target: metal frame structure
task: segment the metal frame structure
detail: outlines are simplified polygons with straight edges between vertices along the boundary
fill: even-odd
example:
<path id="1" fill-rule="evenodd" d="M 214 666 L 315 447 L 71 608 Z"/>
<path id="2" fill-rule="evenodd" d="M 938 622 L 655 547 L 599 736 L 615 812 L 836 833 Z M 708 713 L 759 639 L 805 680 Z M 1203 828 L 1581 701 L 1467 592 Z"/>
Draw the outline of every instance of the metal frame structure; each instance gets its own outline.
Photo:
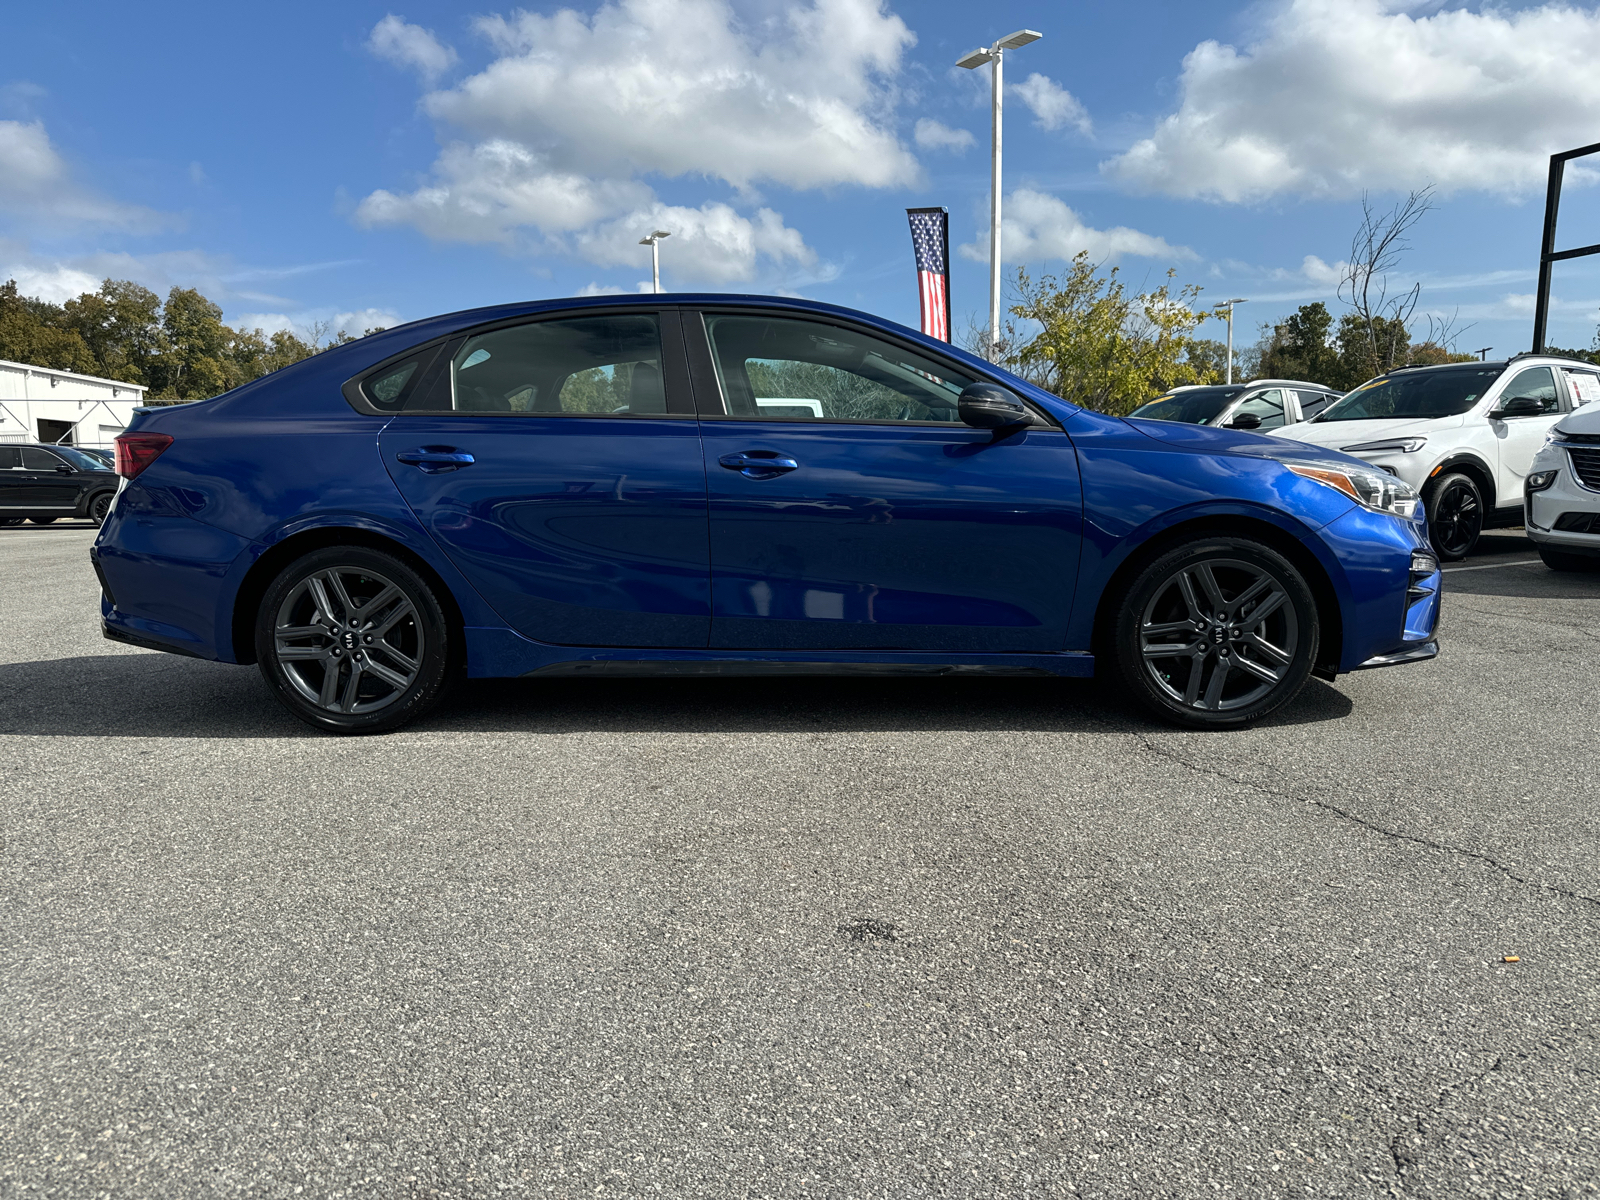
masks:
<path id="1" fill-rule="evenodd" d="M 1600 253 L 1600 243 L 1564 251 L 1556 251 L 1554 247 L 1561 187 L 1566 163 L 1571 160 L 1600 152 L 1599 143 L 1551 155 L 1550 161 L 1532 343 L 1532 353 L 1544 353 L 1549 304 L 1552 265 L 1556 262 Z"/>

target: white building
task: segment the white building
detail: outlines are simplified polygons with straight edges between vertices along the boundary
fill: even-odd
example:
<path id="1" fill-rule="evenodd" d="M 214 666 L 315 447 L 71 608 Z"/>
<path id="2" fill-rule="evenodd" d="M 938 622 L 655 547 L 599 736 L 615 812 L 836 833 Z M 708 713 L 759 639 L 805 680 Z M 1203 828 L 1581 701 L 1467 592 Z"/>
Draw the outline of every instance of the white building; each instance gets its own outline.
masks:
<path id="1" fill-rule="evenodd" d="M 135 407 L 143 403 L 146 387 L 76 373 L 0 360 L 0 442 L 40 442 L 111 448 L 113 439 L 125 429 Z"/>

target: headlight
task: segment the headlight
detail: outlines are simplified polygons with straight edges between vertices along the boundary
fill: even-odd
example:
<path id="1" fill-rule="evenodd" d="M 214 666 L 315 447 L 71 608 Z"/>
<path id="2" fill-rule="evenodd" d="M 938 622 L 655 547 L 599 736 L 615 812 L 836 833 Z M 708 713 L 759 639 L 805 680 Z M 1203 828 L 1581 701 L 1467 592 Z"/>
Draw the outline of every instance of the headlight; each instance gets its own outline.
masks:
<path id="1" fill-rule="evenodd" d="M 1368 508 L 1408 518 L 1415 514 L 1419 505 L 1419 496 L 1416 490 L 1401 479 L 1380 471 L 1333 463 L 1312 464 L 1285 462 L 1285 466 L 1294 473 L 1336 489 Z"/>
<path id="2" fill-rule="evenodd" d="M 1525 477 L 1525 487 L 1528 492 L 1534 492 L 1544 490 L 1551 487 L 1558 473 L 1557 469 L 1538 472 L 1532 472 Z"/>
<path id="3" fill-rule="evenodd" d="M 1414 453 L 1428 442 L 1425 436 L 1408 437 L 1388 439 L 1348 446 L 1340 448 L 1346 453 L 1369 452 L 1391 452 Z"/>

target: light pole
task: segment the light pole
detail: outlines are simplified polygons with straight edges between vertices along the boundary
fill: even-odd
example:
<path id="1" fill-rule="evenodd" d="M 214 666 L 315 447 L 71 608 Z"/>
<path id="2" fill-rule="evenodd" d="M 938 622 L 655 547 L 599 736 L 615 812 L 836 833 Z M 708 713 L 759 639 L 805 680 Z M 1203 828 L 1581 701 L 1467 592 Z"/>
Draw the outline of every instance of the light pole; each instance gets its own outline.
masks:
<path id="1" fill-rule="evenodd" d="M 1245 298 L 1233 298 L 1228 300 L 1216 302 L 1213 307 L 1218 317 L 1225 320 L 1228 327 L 1226 361 L 1226 383 L 1231 385 L 1233 369 L 1233 308 L 1236 304 L 1248 302 Z"/>
<path id="2" fill-rule="evenodd" d="M 974 69 L 986 63 L 992 64 L 992 161 L 990 240 L 990 352 L 994 354 L 999 342 L 1001 286 L 1002 152 L 1003 57 L 1005 51 L 1019 48 L 1041 38 L 1042 34 L 1024 28 L 998 40 L 988 48 L 974 50 L 958 60 L 957 66 L 968 69 Z"/>
<path id="3" fill-rule="evenodd" d="M 659 263 L 659 240 L 671 235 L 670 231 L 656 230 L 649 235 L 641 239 L 639 245 L 650 245 L 652 253 L 652 270 L 653 292 L 657 294 L 661 293 Z"/>

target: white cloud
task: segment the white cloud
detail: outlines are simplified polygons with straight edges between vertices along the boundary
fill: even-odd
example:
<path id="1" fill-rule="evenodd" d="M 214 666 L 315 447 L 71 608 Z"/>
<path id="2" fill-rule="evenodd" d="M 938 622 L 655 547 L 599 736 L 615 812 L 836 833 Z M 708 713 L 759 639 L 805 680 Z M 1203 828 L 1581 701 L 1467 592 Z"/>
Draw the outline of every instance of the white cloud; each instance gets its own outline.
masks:
<path id="1" fill-rule="evenodd" d="M 1075 211 L 1054 196 L 1027 189 L 1019 189 L 1006 197 L 1002 212 L 1002 253 L 1004 261 L 1024 262 L 1048 259 L 1068 259 L 1085 250 L 1095 261 L 1114 260 L 1126 256 L 1164 259 L 1169 261 L 1192 260 L 1197 257 L 1190 248 L 1168 244 L 1164 239 L 1122 226 L 1101 230 L 1087 226 Z M 964 257 L 978 261 L 988 261 L 987 235 L 959 248 Z"/>
<path id="2" fill-rule="evenodd" d="M 926 150 L 938 150 L 945 149 L 957 152 L 962 152 L 974 145 L 975 140 L 970 131 L 950 128 L 935 120 L 928 118 L 921 118 L 916 122 L 914 136 L 915 144 Z"/>
<path id="3" fill-rule="evenodd" d="M 85 292 L 94 292 L 101 286 L 102 278 L 73 267 L 59 264 L 48 266 L 34 266 L 19 264 L 0 270 L 0 278 L 16 281 L 20 295 L 35 297 L 58 305 Z"/>
<path id="4" fill-rule="evenodd" d="M 1309 281 L 1331 288 L 1336 288 L 1344 278 L 1349 265 L 1343 261 L 1330 265 L 1316 255 L 1306 255 L 1303 261 L 1300 273 Z"/>
<path id="5" fill-rule="evenodd" d="M 1042 129 L 1055 130 L 1070 125 L 1085 136 L 1092 132 L 1092 123 L 1085 108 L 1071 93 L 1043 74 L 1033 72 L 1024 82 L 1010 86 L 1009 90 L 1021 98 L 1034 114 L 1036 122 Z"/>
<path id="6" fill-rule="evenodd" d="M 456 64 L 459 59 L 454 49 L 439 42 L 432 31 L 405 22 L 403 18 L 390 13 L 378 22 L 368 39 L 368 49 L 375 55 L 400 66 L 413 68 L 430 84 Z"/>
<path id="7" fill-rule="evenodd" d="M 787 259 L 805 267 L 817 260 L 798 232 L 785 226 L 780 215 L 768 208 L 759 209 L 752 221 L 725 204 L 711 201 L 695 209 L 656 204 L 647 210 L 632 213 L 580 234 L 576 240 L 577 251 L 585 258 L 601 266 L 635 265 L 648 260 L 649 249 L 638 244 L 641 234 L 654 229 L 669 230 L 673 236 L 660 242 L 663 278 L 722 284 L 748 279 L 757 272 L 757 258 L 766 258 L 781 266 Z"/>
<path id="8" fill-rule="evenodd" d="M 280 312 L 253 312 L 227 318 L 226 323 L 243 330 L 259 330 L 267 335 L 285 330 L 303 339 L 318 334 L 325 338 L 342 332 L 354 337 L 362 336 L 366 330 L 380 327 L 391 328 L 404 322 L 393 310 L 368 308 L 351 311 L 340 311 L 329 308 L 317 308 L 292 314 Z"/>
<path id="9" fill-rule="evenodd" d="M 18 215 L 44 226 L 93 225 L 137 231 L 161 226 L 163 218 L 148 209 L 117 203 L 80 186 L 73 180 L 63 159 L 52 145 L 43 123 L 0 120 L 0 211 Z"/>
<path id="10" fill-rule="evenodd" d="M 1267 20 L 1258 39 L 1241 50 L 1206 40 L 1184 59 L 1179 108 L 1147 138 L 1101 168 L 1126 184 L 1176 195 L 1240 203 L 1283 193 L 1344 197 L 1368 188 L 1403 189 L 1434 183 L 1444 190 L 1469 189 L 1508 194 L 1527 192 L 1544 183 L 1549 153 L 1592 141 L 1600 116 L 1600 13 L 1559 4 L 1516 11 L 1487 6 L 1480 12 L 1455 7 L 1416 16 L 1387 0 L 1284 0 Z"/>
<path id="11" fill-rule="evenodd" d="M 427 181 L 410 192 L 376 190 L 357 205 L 356 221 L 366 226 L 408 224 L 437 239 L 497 243 L 515 250 L 576 252 L 596 262 L 615 261 L 626 230 L 637 243 L 636 218 L 661 206 L 645 176 L 719 181 L 735 190 L 734 203 L 759 204 L 754 188 L 765 183 L 800 189 L 841 186 L 890 187 L 920 183 L 921 166 L 893 131 L 894 79 L 913 34 L 877 0 L 808 0 L 759 21 L 740 21 L 727 0 L 607 0 L 589 18 L 565 8 L 548 17 L 528 12 L 481 18 L 474 25 L 500 56 L 477 75 L 425 97 L 423 107 L 439 124 L 444 145 Z M 678 252 L 685 271 L 707 280 L 745 279 L 759 261 L 810 263 L 814 257 L 799 235 L 767 208 L 744 218 L 725 203 L 678 209 L 686 238 Z"/>

